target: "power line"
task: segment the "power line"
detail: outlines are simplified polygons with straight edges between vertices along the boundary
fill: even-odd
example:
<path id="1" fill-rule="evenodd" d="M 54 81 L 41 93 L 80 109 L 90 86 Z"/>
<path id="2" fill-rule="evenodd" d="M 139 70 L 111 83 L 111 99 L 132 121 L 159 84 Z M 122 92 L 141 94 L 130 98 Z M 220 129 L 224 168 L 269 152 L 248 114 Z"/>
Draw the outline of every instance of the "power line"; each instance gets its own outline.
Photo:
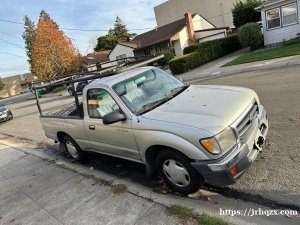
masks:
<path id="1" fill-rule="evenodd" d="M 0 20 L 0 21 L 10 23 L 19 24 L 24 25 L 24 23 L 23 23 L 12 21 L 1 19 Z"/>
<path id="2" fill-rule="evenodd" d="M 5 40 L 1 38 L 0 39 L 1 40 L 7 43 L 15 46 L 23 49 L 25 48 L 21 46 L 13 43 Z"/>
<path id="3" fill-rule="evenodd" d="M 96 32 L 107 32 L 110 30 L 105 30 L 89 29 L 73 28 L 69 28 L 59 27 L 59 29 L 63 30 L 78 31 Z M 24 25 L 24 23 L 16 22 L 17 21 L 12 21 L 1 19 L 0 20 L 0 21 L 10 23 Z M 134 28 L 130 29 L 127 30 L 145 30 L 154 29 L 152 28 Z"/>
<path id="4" fill-rule="evenodd" d="M 18 57 L 22 58 L 26 58 L 26 57 L 12 54 L 10 53 L 0 51 L 0 53 L 9 55 Z"/>
<path id="5" fill-rule="evenodd" d="M 0 33 L 2 33 L 9 36 L 19 39 L 24 40 L 21 38 L 10 34 L 0 31 Z"/>

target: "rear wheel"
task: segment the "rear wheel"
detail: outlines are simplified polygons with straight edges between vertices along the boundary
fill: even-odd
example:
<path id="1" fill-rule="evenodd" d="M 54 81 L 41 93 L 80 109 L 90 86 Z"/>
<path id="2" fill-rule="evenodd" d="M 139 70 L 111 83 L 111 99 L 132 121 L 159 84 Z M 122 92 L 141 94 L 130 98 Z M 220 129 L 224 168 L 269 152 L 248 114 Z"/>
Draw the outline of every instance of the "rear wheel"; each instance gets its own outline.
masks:
<path id="1" fill-rule="evenodd" d="M 73 96 L 74 94 L 72 90 L 70 89 L 68 89 L 68 92 L 70 96 Z"/>
<path id="2" fill-rule="evenodd" d="M 66 135 L 63 140 L 63 143 L 66 149 L 72 157 L 73 159 L 77 161 L 81 161 L 85 158 L 85 154 L 84 153 L 78 145 L 71 137 Z"/>
<path id="3" fill-rule="evenodd" d="M 204 182 L 204 178 L 190 165 L 191 160 L 182 154 L 173 150 L 163 150 L 158 154 L 157 159 L 157 168 L 160 174 L 166 182 L 168 186 L 181 193 L 188 194 L 196 192 L 200 189 Z"/>

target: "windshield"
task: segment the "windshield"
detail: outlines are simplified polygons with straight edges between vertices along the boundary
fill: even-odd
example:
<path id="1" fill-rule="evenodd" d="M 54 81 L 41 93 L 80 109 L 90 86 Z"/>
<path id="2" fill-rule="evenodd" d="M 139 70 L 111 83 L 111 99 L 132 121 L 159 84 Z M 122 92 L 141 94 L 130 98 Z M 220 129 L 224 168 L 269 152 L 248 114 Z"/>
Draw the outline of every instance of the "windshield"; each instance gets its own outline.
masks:
<path id="1" fill-rule="evenodd" d="M 155 68 L 147 71 L 132 78 L 126 80 L 114 85 L 113 89 L 127 106 L 134 114 L 140 114 L 146 111 L 167 99 L 170 99 L 170 94 L 180 89 L 180 87 L 186 87 L 182 82 L 165 72 L 159 69 Z"/>

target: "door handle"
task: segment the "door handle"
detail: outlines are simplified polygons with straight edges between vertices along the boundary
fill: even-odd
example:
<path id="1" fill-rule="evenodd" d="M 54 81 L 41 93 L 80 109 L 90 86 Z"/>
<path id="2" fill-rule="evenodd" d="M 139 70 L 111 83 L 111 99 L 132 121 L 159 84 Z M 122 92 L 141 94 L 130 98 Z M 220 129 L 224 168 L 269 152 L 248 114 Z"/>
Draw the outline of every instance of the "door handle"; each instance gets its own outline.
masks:
<path id="1" fill-rule="evenodd" d="M 90 130 L 95 130 L 95 126 L 94 125 L 90 125 L 88 126 Z"/>

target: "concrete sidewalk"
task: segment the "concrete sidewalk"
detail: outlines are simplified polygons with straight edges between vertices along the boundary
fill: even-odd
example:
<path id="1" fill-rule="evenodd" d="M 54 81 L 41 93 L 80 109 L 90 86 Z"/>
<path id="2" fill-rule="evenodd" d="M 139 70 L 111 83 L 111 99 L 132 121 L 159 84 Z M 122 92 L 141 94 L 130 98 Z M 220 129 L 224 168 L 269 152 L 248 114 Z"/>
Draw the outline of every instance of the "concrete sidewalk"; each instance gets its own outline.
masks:
<path id="1" fill-rule="evenodd" d="M 250 49 L 243 49 L 208 63 L 195 69 L 190 71 L 183 74 L 178 75 L 175 77 L 181 78 L 186 82 L 195 80 L 203 78 L 212 77 L 231 75 L 243 73 L 252 71 L 265 70 L 275 69 L 281 67 L 292 66 L 296 66 L 300 65 L 300 55 L 293 56 L 274 59 L 260 61 L 249 63 L 237 65 L 233 66 L 223 67 L 222 66 L 244 54 L 248 53 Z"/>
<path id="2" fill-rule="evenodd" d="M 88 179 L 79 174 L 73 172 L 59 167 L 37 157 L 9 147 L 4 145 L 0 145 L 0 224 L 35 224 L 39 225 L 72 224 L 160 224 L 182 224 L 179 220 L 167 215 L 165 207 L 127 192 L 120 194 L 114 194 L 110 189 L 110 187 L 98 184 L 92 179 Z"/>
<path id="3" fill-rule="evenodd" d="M 121 179 L 97 170 L 92 170 L 82 165 L 72 163 L 47 155 L 41 150 L 29 149 L 8 141 L 1 139 L 0 146 L 0 224 L 35 224 L 39 225 L 58 224 L 162 224 L 192 224 L 196 221 L 181 221 L 167 214 L 166 207 L 173 205 L 179 205 L 191 208 L 199 215 L 204 213 L 224 219 L 233 224 L 299 224 L 299 216 L 291 220 L 285 216 L 257 216 L 253 217 L 241 215 L 230 216 L 220 215 L 220 209 L 240 210 L 249 209 L 255 209 L 270 210 L 265 207 L 231 198 L 227 198 L 216 193 L 207 191 L 201 189 L 201 196 L 189 197 L 182 197 L 169 194 L 161 194 L 153 192 L 151 188 L 146 188 L 135 182 L 125 179 Z M 121 194 L 114 194 L 111 187 L 98 184 L 96 179 L 88 179 L 94 177 L 112 182 L 116 184 L 127 184 L 128 190 Z"/>

